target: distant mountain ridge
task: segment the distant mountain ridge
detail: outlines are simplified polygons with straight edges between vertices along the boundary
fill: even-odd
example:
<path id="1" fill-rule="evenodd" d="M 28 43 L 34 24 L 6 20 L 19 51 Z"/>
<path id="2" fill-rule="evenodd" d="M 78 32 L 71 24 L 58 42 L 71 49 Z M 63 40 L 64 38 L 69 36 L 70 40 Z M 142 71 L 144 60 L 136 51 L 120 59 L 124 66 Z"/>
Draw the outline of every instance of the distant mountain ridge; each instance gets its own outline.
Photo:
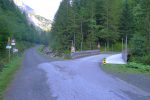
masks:
<path id="1" fill-rule="evenodd" d="M 23 1 L 18 0 L 14 0 L 14 2 L 22 12 L 22 13 L 26 13 L 27 17 L 29 21 L 29 23 L 33 24 L 38 28 L 36 29 L 40 28 L 42 30 L 46 31 L 50 31 L 51 29 L 51 27 L 52 21 L 41 16 L 37 14 L 35 10 L 30 7 L 22 2 Z"/>
<path id="2" fill-rule="evenodd" d="M 39 27 L 46 31 L 50 31 L 51 27 L 52 21 L 43 17 L 39 15 L 32 15 L 39 21 L 38 26 L 41 26 Z"/>

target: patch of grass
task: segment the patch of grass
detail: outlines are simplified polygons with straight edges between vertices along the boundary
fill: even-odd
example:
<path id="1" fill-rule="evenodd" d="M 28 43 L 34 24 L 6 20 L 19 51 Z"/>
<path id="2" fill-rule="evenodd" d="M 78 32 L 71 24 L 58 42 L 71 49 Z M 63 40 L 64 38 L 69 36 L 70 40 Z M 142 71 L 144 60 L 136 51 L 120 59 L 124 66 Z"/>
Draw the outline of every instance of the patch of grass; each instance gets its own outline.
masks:
<path id="1" fill-rule="evenodd" d="M 43 50 L 45 46 L 44 45 L 40 45 L 40 46 L 37 50 L 38 53 L 41 54 L 42 54 Z"/>
<path id="2" fill-rule="evenodd" d="M 4 97 L 5 92 L 7 89 L 7 88 L 13 79 L 14 76 L 16 72 L 19 68 L 21 66 L 22 58 L 23 57 L 14 57 L 12 61 L 11 59 L 11 62 L 9 64 L 5 65 L 2 71 L 1 73 L 0 71 L 0 100 L 3 100 L 3 95 Z"/>
<path id="3" fill-rule="evenodd" d="M 134 74 L 146 74 L 150 75 L 150 66 L 149 65 L 145 65 L 137 63 L 135 63 L 131 62 L 131 63 L 123 65 L 117 64 L 109 64 L 103 65 L 103 69 L 109 72 L 116 73 L 128 73 L 131 74 L 129 73 Z"/>

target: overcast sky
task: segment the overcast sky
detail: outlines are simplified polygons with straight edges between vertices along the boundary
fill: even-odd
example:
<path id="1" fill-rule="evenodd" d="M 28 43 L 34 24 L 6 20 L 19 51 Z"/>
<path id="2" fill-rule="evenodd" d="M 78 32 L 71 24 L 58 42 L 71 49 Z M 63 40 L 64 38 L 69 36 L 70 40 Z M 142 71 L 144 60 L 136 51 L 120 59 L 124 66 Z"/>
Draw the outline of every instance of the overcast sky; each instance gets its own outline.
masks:
<path id="1" fill-rule="evenodd" d="M 53 20 L 53 18 L 60 4 L 61 0 L 22 0 L 24 3 L 32 8 L 39 14 L 44 17 L 48 19 Z"/>

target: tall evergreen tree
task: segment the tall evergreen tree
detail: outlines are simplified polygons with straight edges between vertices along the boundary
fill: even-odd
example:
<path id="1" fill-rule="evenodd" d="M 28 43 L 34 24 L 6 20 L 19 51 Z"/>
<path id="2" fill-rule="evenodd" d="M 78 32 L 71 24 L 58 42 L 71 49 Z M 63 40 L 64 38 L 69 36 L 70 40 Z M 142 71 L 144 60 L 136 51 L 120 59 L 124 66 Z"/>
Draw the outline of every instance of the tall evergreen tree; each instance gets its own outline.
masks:
<path id="1" fill-rule="evenodd" d="M 120 19 L 119 27 L 119 31 L 122 35 L 120 36 L 125 37 L 127 35 L 129 37 L 131 37 L 133 33 L 133 19 L 131 10 L 128 3 L 128 0 L 125 0 L 124 5 L 123 3 L 123 8 L 122 13 Z"/>

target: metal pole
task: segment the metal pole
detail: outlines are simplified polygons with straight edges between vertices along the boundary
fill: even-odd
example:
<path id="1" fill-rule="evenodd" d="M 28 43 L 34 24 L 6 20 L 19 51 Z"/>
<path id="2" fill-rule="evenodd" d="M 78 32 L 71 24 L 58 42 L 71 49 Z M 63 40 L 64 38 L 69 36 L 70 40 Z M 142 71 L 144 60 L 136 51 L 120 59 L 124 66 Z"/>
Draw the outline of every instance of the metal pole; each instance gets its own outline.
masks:
<path id="1" fill-rule="evenodd" d="M 107 42 L 107 49 L 109 52 L 109 39 Z"/>
<path id="2" fill-rule="evenodd" d="M 81 43 L 81 52 L 82 50 L 82 41 Z"/>
<path id="3" fill-rule="evenodd" d="M 90 44 L 90 50 L 92 50 L 91 47 L 92 49 L 91 45 L 91 41 Z"/>
<path id="4" fill-rule="evenodd" d="M 75 32 L 74 35 L 74 48 L 76 46 L 75 41 L 76 43 L 75 38 Z"/>
<path id="5" fill-rule="evenodd" d="M 71 40 L 72 44 L 73 47 L 74 45 L 73 40 Z"/>
<path id="6" fill-rule="evenodd" d="M 124 42 L 122 37 L 122 53 L 124 48 Z"/>
<path id="7" fill-rule="evenodd" d="M 126 34 L 126 52 L 128 48 L 128 38 Z"/>
<path id="8" fill-rule="evenodd" d="M 9 55 L 9 63 L 10 61 L 10 48 L 8 53 L 9 53 L 8 57 Z"/>
<path id="9" fill-rule="evenodd" d="M 106 51 L 106 42 L 105 44 L 105 53 Z"/>
<path id="10" fill-rule="evenodd" d="M 112 53 L 113 51 L 113 43 L 112 45 Z"/>
<path id="11" fill-rule="evenodd" d="M 10 58 L 11 50 L 10 45 L 11 47 L 11 40 L 9 36 L 8 39 L 8 44 L 7 45 L 9 46 L 8 50 L 9 48 L 8 53 L 8 60 L 10 63 Z"/>
<path id="12" fill-rule="evenodd" d="M 126 34 L 126 62 L 128 58 L 127 59 L 128 53 L 128 38 Z"/>
<path id="13" fill-rule="evenodd" d="M 82 20 L 81 22 L 81 32 L 82 36 L 81 45 L 81 52 L 83 48 L 83 35 L 82 24 Z"/>

